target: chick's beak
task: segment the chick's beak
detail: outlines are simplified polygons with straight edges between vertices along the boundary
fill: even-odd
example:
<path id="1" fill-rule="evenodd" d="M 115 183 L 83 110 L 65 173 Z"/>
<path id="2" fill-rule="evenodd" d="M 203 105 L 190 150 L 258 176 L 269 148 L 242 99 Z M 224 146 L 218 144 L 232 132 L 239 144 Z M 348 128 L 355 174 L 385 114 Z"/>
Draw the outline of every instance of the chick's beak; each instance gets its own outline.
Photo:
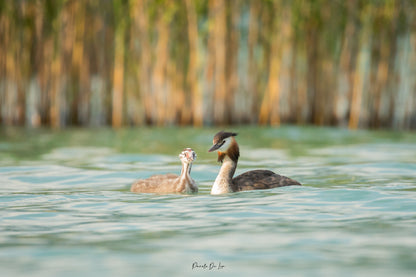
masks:
<path id="1" fill-rule="evenodd" d="M 193 161 L 194 160 L 195 160 L 197 155 L 196 154 L 195 152 L 191 151 L 187 152 L 187 155 L 186 155 L 188 159 Z"/>

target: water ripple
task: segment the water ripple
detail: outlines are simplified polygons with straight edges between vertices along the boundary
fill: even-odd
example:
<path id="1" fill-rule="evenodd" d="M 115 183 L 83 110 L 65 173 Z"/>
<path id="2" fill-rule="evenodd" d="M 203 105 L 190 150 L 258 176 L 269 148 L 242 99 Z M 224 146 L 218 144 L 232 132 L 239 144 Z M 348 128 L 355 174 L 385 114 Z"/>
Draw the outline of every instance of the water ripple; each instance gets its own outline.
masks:
<path id="1" fill-rule="evenodd" d="M 129 192 L 129 186 L 135 179 L 144 178 L 157 173 L 180 173 L 180 163 L 176 155 L 165 155 L 157 153 L 124 153 L 108 146 L 55 147 L 35 160 L 22 160 L 16 164 L 10 158 L 12 154 L 0 159 L 6 165 L 0 168 L 0 259 L 0 267 L 5 276 L 86 276 L 107 276 L 168 275 L 182 276 L 200 274 L 213 275 L 208 271 L 193 272 L 191 266 L 193 262 L 203 263 L 220 262 L 226 266 L 222 274 L 242 276 L 262 275 L 321 276 L 391 276 L 412 276 L 416 269 L 416 242 L 414 228 L 416 224 L 416 145 L 406 142 L 381 142 L 375 138 L 375 142 L 360 143 L 343 146 L 331 144 L 323 147 L 311 139 L 310 149 L 293 156 L 291 150 L 245 147 L 237 174 L 256 168 L 266 168 L 297 179 L 303 183 L 303 187 L 288 187 L 259 191 L 249 191 L 211 197 L 209 192 L 220 166 L 213 157 L 200 154 L 192 169 L 192 175 L 199 184 L 199 193 L 195 195 L 176 195 L 134 194 Z M 265 131 L 266 138 L 275 139 L 276 133 Z M 308 141 L 303 138 L 300 142 L 304 145 Z"/>

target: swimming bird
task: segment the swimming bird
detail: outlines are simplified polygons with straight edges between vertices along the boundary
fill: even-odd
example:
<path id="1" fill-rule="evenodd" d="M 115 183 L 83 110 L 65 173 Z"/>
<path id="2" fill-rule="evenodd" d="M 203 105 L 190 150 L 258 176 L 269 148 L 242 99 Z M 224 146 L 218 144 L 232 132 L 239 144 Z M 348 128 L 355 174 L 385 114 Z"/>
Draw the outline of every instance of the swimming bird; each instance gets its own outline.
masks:
<path id="1" fill-rule="evenodd" d="M 197 185 L 190 175 L 192 164 L 196 157 L 196 153 L 190 148 L 186 148 L 178 155 L 182 163 L 182 168 L 180 176 L 175 174 L 155 175 L 150 177 L 146 179 L 137 180 L 131 187 L 130 192 L 149 193 L 193 193 L 198 191 Z"/>
<path id="2" fill-rule="evenodd" d="M 254 170 L 246 172 L 234 178 L 233 178 L 237 165 L 240 153 L 239 151 L 239 147 L 234 137 L 237 136 L 237 133 L 220 131 L 214 136 L 213 145 L 208 151 L 210 152 L 218 150 L 218 162 L 222 163 L 219 174 L 218 175 L 211 190 L 211 194 L 220 194 L 241 191 L 249 190 L 268 189 L 278 187 L 296 185 L 301 185 L 300 183 L 292 179 L 275 173 L 269 170 Z"/>

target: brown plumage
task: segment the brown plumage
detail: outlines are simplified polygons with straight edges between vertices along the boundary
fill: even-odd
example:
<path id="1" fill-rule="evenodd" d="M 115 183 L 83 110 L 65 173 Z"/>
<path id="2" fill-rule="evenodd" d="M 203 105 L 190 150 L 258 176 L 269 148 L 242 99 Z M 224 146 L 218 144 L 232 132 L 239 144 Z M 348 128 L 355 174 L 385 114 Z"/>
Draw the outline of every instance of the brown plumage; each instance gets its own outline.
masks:
<path id="1" fill-rule="evenodd" d="M 262 189 L 267 189 L 277 187 L 296 185 L 302 185 L 294 180 L 285 176 L 277 174 L 272 171 L 268 170 L 253 170 L 244 173 L 232 179 L 232 183 L 233 187 L 233 191 L 255 190 Z"/>
<path id="2" fill-rule="evenodd" d="M 198 188 L 194 180 L 190 176 L 192 162 L 196 159 L 196 155 L 194 151 L 190 148 L 185 148 L 179 156 L 182 162 L 182 170 L 180 176 L 171 173 L 163 175 L 155 175 L 150 177 L 146 179 L 137 180 L 131 187 L 131 192 L 146 193 L 190 193 L 197 192 Z"/>
<path id="3" fill-rule="evenodd" d="M 218 194 L 248 190 L 267 189 L 278 187 L 296 185 L 301 185 L 299 182 L 284 176 L 275 173 L 269 170 L 254 170 L 246 172 L 234 178 L 233 178 L 237 165 L 239 157 L 239 147 L 235 139 L 236 133 L 221 131 L 214 136 L 213 145 L 209 150 L 209 152 L 217 150 L 218 152 L 218 161 L 222 163 L 220 171 L 215 181 L 210 194 Z M 226 151 L 219 151 L 225 147 Z"/>

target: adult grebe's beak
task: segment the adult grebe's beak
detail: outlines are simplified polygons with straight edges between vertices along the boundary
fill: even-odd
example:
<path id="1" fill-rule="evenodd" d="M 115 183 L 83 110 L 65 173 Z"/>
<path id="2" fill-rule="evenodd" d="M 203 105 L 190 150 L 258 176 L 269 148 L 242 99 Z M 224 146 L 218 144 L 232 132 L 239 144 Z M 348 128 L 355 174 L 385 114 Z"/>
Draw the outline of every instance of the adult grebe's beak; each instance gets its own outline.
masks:
<path id="1" fill-rule="evenodd" d="M 216 143 L 218 144 L 214 144 L 208 151 L 208 152 L 212 152 L 220 148 L 223 144 L 221 143 Z"/>

